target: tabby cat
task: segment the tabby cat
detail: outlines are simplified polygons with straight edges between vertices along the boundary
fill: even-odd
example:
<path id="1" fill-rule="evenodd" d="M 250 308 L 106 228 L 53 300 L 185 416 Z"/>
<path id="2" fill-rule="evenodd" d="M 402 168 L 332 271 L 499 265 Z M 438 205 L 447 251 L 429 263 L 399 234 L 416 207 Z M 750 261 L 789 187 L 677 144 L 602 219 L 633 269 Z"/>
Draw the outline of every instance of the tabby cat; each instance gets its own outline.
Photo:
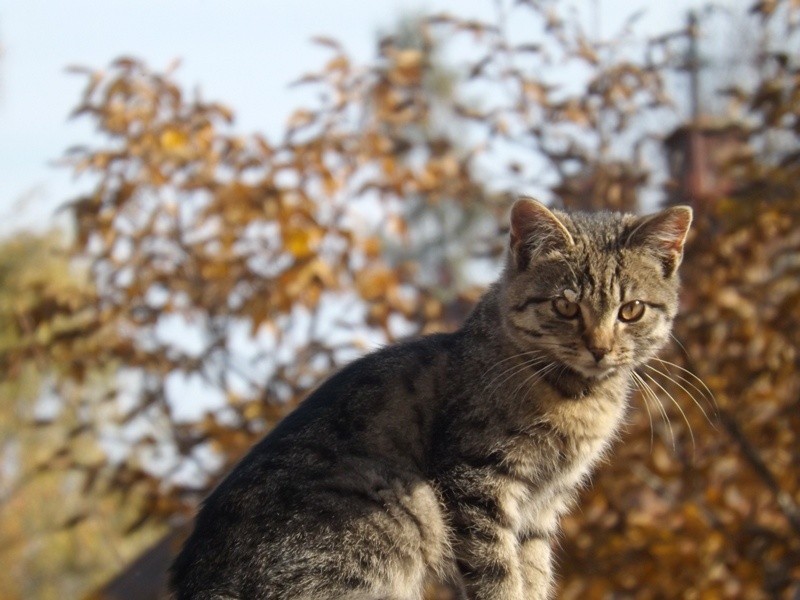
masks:
<path id="1" fill-rule="evenodd" d="M 197 517 L 195 529 L 172 567 L 171 585 L 177 599 L 420 600 L 427 580 L 448 581 L 465 598 L 487 600 L 545 599 L 552 595 L 551 539 L 582 482 L 612 440 L 624 416 L 633 370 L 653 356 L 666 341 L 678 306 L 677 269 L 692 216 L 688 207 L 673 207 L 647 217 L 615 213 L 586 214 L 552 211 L 536 201 L 522 198 L 512 208 L 509 252 L 503 274 L 484 296 L 460 330 L 388 347 L 359 359 L 328 379 L 251 451 L 207 499 Z"/>

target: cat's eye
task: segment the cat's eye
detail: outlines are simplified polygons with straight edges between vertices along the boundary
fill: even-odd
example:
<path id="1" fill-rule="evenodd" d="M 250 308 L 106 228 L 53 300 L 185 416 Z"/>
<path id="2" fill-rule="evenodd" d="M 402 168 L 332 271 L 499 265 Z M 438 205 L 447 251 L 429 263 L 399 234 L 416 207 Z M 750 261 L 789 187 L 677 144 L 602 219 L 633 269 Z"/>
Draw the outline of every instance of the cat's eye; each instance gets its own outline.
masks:
<path id="1" fill-rule="evenodd" d="M 624 322 L 635 322 L 643 317 L 645 310 L 645 304 L 639 300 L 635 300 L 622 305 L 619 311 L 619 319 Z"/>
<path id="2" fill-rule="evenodd" d="M 570 301 L 562 297 L 554 299 L 552 304 L 555 311 L 562 317 L 568 319 L 572 319 L 578 316 L 580 309 L 578 304 Z"/>

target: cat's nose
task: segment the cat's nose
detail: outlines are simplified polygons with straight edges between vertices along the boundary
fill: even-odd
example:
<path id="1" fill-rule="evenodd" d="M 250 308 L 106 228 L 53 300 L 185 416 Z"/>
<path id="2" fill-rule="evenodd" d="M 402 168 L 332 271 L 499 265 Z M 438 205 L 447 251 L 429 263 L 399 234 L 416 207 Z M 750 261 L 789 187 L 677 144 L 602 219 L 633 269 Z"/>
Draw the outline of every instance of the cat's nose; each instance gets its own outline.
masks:
<path id="1" fill-rule="evenodd" d="M 611 347 L 588 345 L 588 349 L 598 363 L 611 351 Z"/>

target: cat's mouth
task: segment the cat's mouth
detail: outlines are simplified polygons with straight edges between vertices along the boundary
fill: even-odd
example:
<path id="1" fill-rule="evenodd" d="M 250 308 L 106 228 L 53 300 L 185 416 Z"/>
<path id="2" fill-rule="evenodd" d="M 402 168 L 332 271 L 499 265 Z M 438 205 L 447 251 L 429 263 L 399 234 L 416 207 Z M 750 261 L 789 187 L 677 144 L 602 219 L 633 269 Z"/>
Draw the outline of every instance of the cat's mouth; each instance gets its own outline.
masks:
<path id="1" fill-rule="evenodd" d="M 586 379 L 604 379 L 614 374 L 618 369 L 618 365 L 596 365 L 598 364 L 582 365 L 578 364 L 571 367 Z"/>
<path id="2" fill-rule="evenodd" d="M 619 372 L 622 367 L 618 365 L 612 366 L 582 365 L 576 364 L 562 364 L 561 368 L 557 368 L 551 373 L 544 375 L 547 381 L 566 398 L 575 400 L 585 397 L 596 386 Z"/>

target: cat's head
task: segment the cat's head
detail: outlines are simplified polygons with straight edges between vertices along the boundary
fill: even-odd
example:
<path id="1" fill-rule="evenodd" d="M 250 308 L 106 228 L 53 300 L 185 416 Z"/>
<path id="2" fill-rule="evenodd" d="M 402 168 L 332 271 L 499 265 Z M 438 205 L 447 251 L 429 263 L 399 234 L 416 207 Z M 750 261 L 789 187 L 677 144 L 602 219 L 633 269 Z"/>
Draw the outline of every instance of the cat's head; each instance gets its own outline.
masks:
<path id="1" fill-rule="evenodd" d="M 500 283 L 505 333 L 522 350 L 539 350 L 544 360 L 564 365 L 587 378 L 603 378 L 619 370 L 632 368 L 652 357 L 667 341 L 678 305 L 678 269 L 683 253 L 683 247 L 692 218 L 692 210 L 687 207 L 673 207 L 645 217 L 619 213 L 567 213 L 548 209 L 537 201 L 522 198 L 514 205 L 511 215 L 510 249 L 506 269 Z"/>

